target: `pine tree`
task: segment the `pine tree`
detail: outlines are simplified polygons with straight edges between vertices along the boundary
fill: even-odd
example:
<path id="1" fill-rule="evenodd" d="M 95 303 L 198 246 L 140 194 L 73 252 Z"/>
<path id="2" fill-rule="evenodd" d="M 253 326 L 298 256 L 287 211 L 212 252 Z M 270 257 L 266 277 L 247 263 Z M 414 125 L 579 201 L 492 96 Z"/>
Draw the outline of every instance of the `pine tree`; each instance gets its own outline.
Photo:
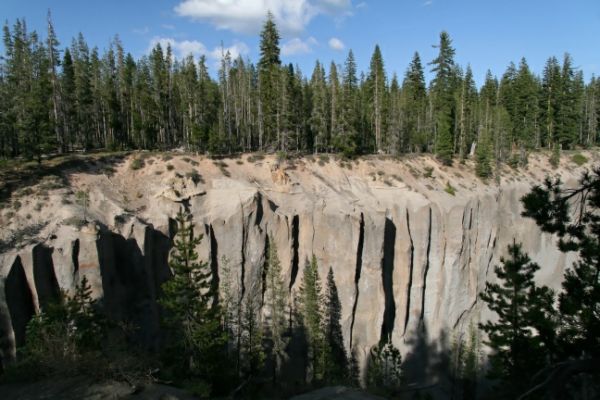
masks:
<path id="1" fill-rule="evenodd" d="M 557 108 L 557 125 L 556 129 L 557 141 L 564 149 L 570 148 L 576 143 L 579 138 L 581 114 L 581 99 L 583 95 L 583 85 L 581 76 L 576 73 L 572 65 L 572 60 L 568 52 L 564 57 L 560 78 L 561 82 L 560 86 L 561 90 L 559 94 L 559 104 Z"/>
<path id="2" fill-rule="evenodd" d="M 490 143 L 490 139 L 487 132 L 481 134 L 478 144 L 476 148 L 476 174 L 481 178 L 489 178 L 492 174 L 492 151 Z"/>
<path id="3" fill-rule="evenodd" d="M 513 125 L 515 140 L 519 147 L 529 149 L 540 148 L 540 142 L 538 120 L 538 108 L 539 100 L 538 95 L 541 90 L 537 79 L 531 72 L 525 58 L 522 58 L 515 78 L 515 94 L 516 98 Z"/>
<path id="4" fill-rule="evenodd" d="M 287 319 L 286 307 L 287 301 L 287 289 L 282 277 L 281 264 L 279 259 L 276 244 L 271 236 L 269 239 L 269 250 L 266 268 L 266 279 L 265 304 L 267 313 L 270 317 L 269 326 L 270 335 L 273 345 L 272 353 L 274 358 L 273 368 L 273 381 L 276 382 L 277 378 L 285 357 L 285 341 L 283 337 L 286 329 Z"/>
<path id="5" fill-rule="evenodd" d="M 279 98 L 278 91 L 279 70 L 281 63 L 279 56 L 280 54 L 279 44 L 280 36 L 275 23 L 273 15 L 269 12 L 260 35 L 260 59 L 258 64 L 259 74 L 259 120 L 259 147 L 262 151 L 264 145 L 268 145 L 279 132 L 276 132 L 277 126 L 277 103 Z"/>
<path id="6" fill-rule="evenodd" d="M 435 142 L 435 152 L 437 156 L 443 163 L 448 165 L 452 163 L 453 149 L 453 135 L 452 131 L 453 123 L 453 109 L 454 105 L 453 88 L 453 81 L 455 77 L 455 70 L 454 57 L 455 51 L 452 47 L 452 42 L 447 32 L 443 31 L 440 35 L 440 44 L 436 46 L 439 50 L 438 56 L 429 64 L 433 66 L 432 71 L 435 75 L 431 85 L 434 106 L 436 139 Z"/>
<path id="7" fill-rule="evenodd" d="M 394 74 L 391 81 L 389 92 L 388 111 L 387 116 L 386 127 L 387 147 L 386 152 L 393 154 L 397 154 L 405 151 L 406 142 L 404 137 L 402 128 L 403 118 L 402 95 L 396 74 Z"/>
<path id="8" fill-rule="evenodd" d="M 541 98 L 540 103 L 540 114 L 543 125 L 542 143 L 551 149 L 556 141 L 557 117 L 561 91 L 562 91 L 560 66 L 558 61 L 555 57 L 551 57 L 547 61 L 543 72 Z"/>
<path id="9" fill-rule="evenodd" d="M 182 209 L 177 215 L 178 230 L 169 263 L 173 276 L 161 286 L 162 292 L 159 301 L 164 311 L 163 323 L 166 333 L 164 360 L 174 379 L 200 379 L 209 385 L 216 382 L 222 372 L 219 367 L 223 364 L 223 346 L 226 342 L 226 335 L 221 326 L 221 318 L 219 306 L 214 303 L 213 287 L 211 283 L 211 270 L 207 263 L 197 261 L 198 256 L 195 249 L 201 243 L 202 236 L 194 236 L 194 227 L 191 215 Z"/>
<path id="10" fill-rule="evenodd" d="M 342 78 L 341 109 L 340 111 L 339 126 L 340 133 L 334 137 L 334 145 L 337 150 L 342 152 L 345 156 L 350 157 L 354 155 L 357 151 L 357 103 L 357 68 L 352 50 L 350 50 L 344 65 L 344 69 Z"/>
<path id="11" fill-rule="evenodd" d="M 409 151 L 426 151 L 430 149 L 431 139 L 427 137 L 425 126 L 425 115 L 427 103 L 427 91 L 425 82 L 424 73 L 419 54 L 416 51 L 412 60 L 405 74 L 402 86 L 403 110 L 403 116 L 404 120 L 401 138 L 401 146 Z"/>
<path id="12" fill-rule="evenodd" d="M 345 382 L 347 377 L 347 372 L 349 367 L 347 354 L 344 346 L 342 332 L 340 323 L 342 310 L 332 268 L 330 267 L 327 278 L 323 316 L 323 327 L 325 346 L 324 350 L 325 354 L 325 361 L 323 367 L 323 380 L 329 384 L 337 384 Z"/>
<path id="13" fill-rule="evenodd" d="M 241 340 L 240 347 L 242 364 L 240 370 L 244 378 L 250 380 L 256 377 L 262 370 L 264 365 L 265 355 L 263 349 L 263 328 L 260 316 L 260 288 L 256 285 L 254 285 L 246 291 L 243 301 L 241 324 Z"/>
<path id="14" fill-rule="evenodd" d="M 323 344 L 324 338 L 322 329 L 323 313 L 322 307 L 323 301 L 321 284 L 318 271 L 317 257 L 313 255 L 311 261 L 306 263 L 303 272 L 303 279 L 300 291 L 300 300 L 302 312 L 302 320 L 306 333 L 308 345 L 308 360 L 313 372 L 308 376 L 317 382 L 323 380 L 323 371 L 324 351 Z"/>
<path id="15" fill-rule="evenodd" d="M 486 302 L 489 308 L 499 316 L 497 322 L 489 321 L 479 326 L 489 335 L 487 343 L 494 351 L 490 356 L 491 368 L 488 375 L 492 378 L 500 379 L 503 384 L 499 389 L 505 398 L 512 398 L 523 393 L 530 387 L 532 371 L 538 371 L 547 364 L 548 348 L 552 346 L 540 332 L 539 327 L 554 320 L 553 307 L 554 296 L 551 290 L 546 287 L 537 287 L 534 282 L 534 275 L 540 266 L 531 262 L 528 256 L 522 252 L 521 245 L 515 242 L 508 247 L 509 258 L 501 258 L 502 266 L 496 266 L 495 271 L 500 283 L 486 283 L 485 291 L 481 295 L 482 300 Z"/>
<path id="16" fill-rule="evenodd" d="M 47 19 L 47 32 L 46 47 L 48 55 L 49 70 L 50 76 L 50 81 L 52 89 L 52 124 L 55 134 L 54 140 L 57 145 L 58 152 L 66 152 L 64 132 L 62 125 L 61 100 L 61 90 L 58 73 L 58 68 L 60 64 L 59 52 L 57 48 L 60 44 L 56 36 L 51 16 L 50 10 L 48 10 Z"/>
<path id="17" fill-rule="evenodd" d="M 317 62 L 311 78 L 312 96 L 312 108 L 310 120 L 310 125 L 312 133 L 314 137 L 314 146 L 315 152 L 326 151 L 328 147 L 328 116 L 327 93 L 327 88 L 325 78 L 325 73 L 323 68 L 319 62 Z"/>
<path id="18" fill-rule="evenodd" d="M 371 59 L 369 73 L 366 84 L 367 86 L 369 100 L 369 116 L 371 125 L 374 133 L 374 152 L 379 153 L 383 151 L 384 145 L 384 137 L 383 139 L 384 128 L 383 124 L 384 120 L 386 95 L 386 79 L 382 55 L 379 46 L 376 45 Z"/>
<path id="19" fill-rule="evenodd" d="M 402 358 L 398 349 L 389 340 L 381 342 L 372 348 L 369 355 L 366 374 L 367 386 L 370 391 L 387 395 L 393 395 L 397 393 L 403 381 L 402 370 Z"/>

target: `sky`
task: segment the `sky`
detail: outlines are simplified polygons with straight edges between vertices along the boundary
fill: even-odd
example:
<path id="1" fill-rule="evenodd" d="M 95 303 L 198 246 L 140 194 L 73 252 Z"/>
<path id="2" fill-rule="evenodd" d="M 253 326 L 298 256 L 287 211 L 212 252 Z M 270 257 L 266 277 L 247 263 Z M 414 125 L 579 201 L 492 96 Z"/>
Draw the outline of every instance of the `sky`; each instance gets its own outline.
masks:
<path id="1" fill-rule="evenodd" d="M 106 48 L 114 35 L 118 34 L 126 50 L 137 58 L 143 56 L 156 43 L 171 43 L 176 56 L 205 54 L 214 74 L 223 47 L 235 57 L 239 54 L 254 61 L 259 57 L 259 33 L 268 9 L 274 14 L 281 36 L 282 61 L 299 65 L 304 74 L 310 76 L 317 59 L 328 67 L 331 61 L 342 65 L 349 49 L 353 50 L 359 69 L 366 72 L 375 45 L 379 43 L 389 77 L 396 72 L 401 79 L 415 51 L 419 52 L 427 70 L 426 77 L 431 78 L 427 63 L 435 57 L 437 50 L 432 46 L 439 41 L 439 34 L 443 29 L 449 33 L 456 51 L 455 60 L 464 67 L 469 63 L 479 86 L 483 81 L 487 70 L 500 77 L 511 61 L 517 63 L 524 56 L 533 71 L 540 75 L 547 58 L 554 55 L 561 59 L 566 51 L 573 57 L 575 66 L 583 71 L 587 82 L 593 74 L 600 75 L 600 0 L 164 0 L 160 1 L 138 0 L 103 1 L 81 0 L 0 0 L 0 19 L 12 25 L 16 18 L 25 18 L 29 29 L 45 34 L 47 9 L 51 10 L 55 28 L 63 47 L 81 31 L 91 47 Z"/>

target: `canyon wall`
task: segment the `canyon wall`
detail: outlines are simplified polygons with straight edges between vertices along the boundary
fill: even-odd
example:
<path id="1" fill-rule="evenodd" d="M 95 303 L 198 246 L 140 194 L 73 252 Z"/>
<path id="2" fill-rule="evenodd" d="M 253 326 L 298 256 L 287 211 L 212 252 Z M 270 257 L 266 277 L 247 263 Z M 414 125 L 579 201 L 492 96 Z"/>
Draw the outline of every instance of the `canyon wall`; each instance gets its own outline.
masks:
<path id="1" fill-rule="evenodd" d="M 573 263 L 574 255 L 558 252 L 553 236 L 541 233 L 532 221 L 521 217 L 520 198 L 550 173 L 573 185 L 582 170 L 563 159 L 561 168 L 551 171 L 544 155 L 531 156 L 529 168 L 521 171 L 505 170 L 499 181 L 483 182 L 473 176 L 471 164 L 444 167 L 427 157 L 402 160 L 368 159 L 352 162 L 305 158 L 293 161 L 278 161 L 272 157 L 243 158 L 215 161 L 200 157 L 144 155 L 145 167 L 138 170 L 130 168 L 131 157 L 110 167 L 94 164 L 61 172 L 66 187 L 51 189 L 41 207 L 35 191 L 10 218 L 3 212 L 1 240 L 14 245 L 0 253 L 0 354 L 5 365 L 15 359 L 15 348 L 25 340 L 23 329 L 31 316 L 60 290 L 71 291 L 84 275 L 92 285 L 93 293 L 113 316 L 132 320 L 140 328 L 140 339 L 149 346 L 157 346 L 159 337 L 157 295 L 161 283 L 169 278 L 168 256 L 175 229 L 173 219 L 180 207 L 187 206 L 193 214 L 196 231 L 204 237 L 197 251 L 217 272 L 224 262 L 243 280 L 243 289 L 260 284 L 267 247 L 276 245 L 291 294 L 299 290 L 304 264 L 315 254 L 322 280 L 332 268 L 342 304 L 341 324 L 346 348 L 354 351 L 363 367 L 370 348 L 386 336 L 401 350 L 406 365 L 414 371 L 410 378 L 425 384 L 435 378 L 436 354 L 441 354 L 458 337 L 480 322 L 494 317 L 478 298 L 487 281 L 495 281 L 494 267 L 513 240 L 523 243 L 524 250 L 542 267 L 537 276 L 540 282 L 559 289 L 564 269 Z M 74 222 L 83 218 L 84 211 L 73 195 L 79 190 L 90 190 L 89 206 L 85 212 L 88 223 Z"/>

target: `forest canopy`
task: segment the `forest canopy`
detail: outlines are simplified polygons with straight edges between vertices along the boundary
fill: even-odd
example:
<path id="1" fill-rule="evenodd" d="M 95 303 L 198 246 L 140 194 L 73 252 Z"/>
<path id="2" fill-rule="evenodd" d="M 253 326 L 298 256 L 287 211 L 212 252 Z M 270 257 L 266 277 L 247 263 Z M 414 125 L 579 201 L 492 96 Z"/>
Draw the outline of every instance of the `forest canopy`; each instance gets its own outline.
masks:
<path id="1" fill-rule="evenodd" d="M 125 50 L 117 35 L 103 51 L 89 46 L 81 33 L 66 46 L 59 42 L 49 13 L 44 37 L 37 32 L 28 30 L 25 20 L 19 19 L 3 27 L 4 53 L 0 60 L 0 156 L 34 158 L 47 154 L 96 149 L 168 149 L 178 147 L 214 154 L 227 154 L 243 151 L 338 152 L 348 156 L 373 153 L 393 154 L 430 152 L 447 164 L 454 158 L 475 157 L 481 166 L 477 173 L 487 176 L 494 161 L 525 164 L 527 152 L 543 148 L 555 151 L 596 144 L 599 135 L 600 83 L 594 76 L 587 84 L 570 55 L 549 58 L 540 77 L 531 70 L 525 58 L 509 65 L 501 77 L 495 77 L 488 71 L 482 87 L 476 86 L 470 66 L 461 66 L 455 60 L 456 49 L 448 32 L 441 32 L 436 45 L 438 55 L 432 60 L 422 60 L 416 51 L 402 77 L 388 72 L 379 45 L 374 47 L 368 71 L 359 73 L 353 51 L 349 51 L 343 66 L 316 61 L 314 70 L 307 73 L 281 59 L 278 29 L 271 15 L 267 15 L 260 38 L 260 59 L 255 62 L 223 52 L 217 74 L 211 77 L 205 57 L 176 59 L 170 46 L 163 48 L 159 42 L 148 54 L 136 59 Z M 424 77 L 426 67 L 433 73 L 433 79 L 427 84 Z"/>

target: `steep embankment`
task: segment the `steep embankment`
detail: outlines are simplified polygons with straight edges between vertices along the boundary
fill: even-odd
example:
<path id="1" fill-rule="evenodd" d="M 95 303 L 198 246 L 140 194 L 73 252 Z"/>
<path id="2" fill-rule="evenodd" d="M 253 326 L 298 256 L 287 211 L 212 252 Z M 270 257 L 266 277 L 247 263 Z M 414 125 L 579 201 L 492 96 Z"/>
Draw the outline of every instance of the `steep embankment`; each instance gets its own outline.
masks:
<path id="1" fill-rule="evenodd" d="M 113 162 L 93 163 L 62 170 L 58 176 L 48 176 L 30 187 L 12 193 L 9 206 L 0 213 L 0 329 L 2 362 L 13 360 L 16 346 L 23 341 L 25 324 L 36 309 L 60 289 L 69 291 L 84 274 L 92 284 L 94 293 L 114 316 L 130 318 L 142 327 L 141 340 L 153 346 L 158 328 L 156 299 L 158 287 L 169 275 L 167 262 L 174 216 L 183 203 L 193 212 L 197 232 L 205 235 L 198 252 L 217 271 L 225 261 L 241 278 L 245 289 L 260 281 L 267 246 L 277 246 L 291 292 L 299 288 L 303 263 L 315 253 L 323 280 L 332 267 L 342 303 L 342 326 L 346 348 L 355 350 L 361 363 L 371 347 L 385 334 L 403 351 L 405 363 L 416 371 L 426 371 L 425 358 L 431 367 L 436 352 L 449 344 L 449 338 L 467 330 L 470 325 L 490 317 L 477 296 L 488 280 L 494 280 L 493 268 L 511 240 L 523 241 L 525 250 L 543 267 L 539 274 L 540 281 L 558 288 L 564 268 L 574 259 L 557 251 L 552 237 L 541 233 L 532 221 L 521 218 L 520 197 L 548 174 L 559 176 L 566 182 L 574 182 L 582 170 L 565 158 L 557 171 L 549 168 L 546 155 L 532 155 L 528 169 L 516 172 L 506 167 L 499 182 L 483 183 L 473 175 L 472 164 L 443 167 L 427 156 L 399 161 L 371 158 L 348 163 L 318 157 L 279 162 L 273 157 L 246 156 L 218 161 L 187 155 L 141 154 Z M 88 208 L 76 197 L 78 191 L 89 191 Z"/>

